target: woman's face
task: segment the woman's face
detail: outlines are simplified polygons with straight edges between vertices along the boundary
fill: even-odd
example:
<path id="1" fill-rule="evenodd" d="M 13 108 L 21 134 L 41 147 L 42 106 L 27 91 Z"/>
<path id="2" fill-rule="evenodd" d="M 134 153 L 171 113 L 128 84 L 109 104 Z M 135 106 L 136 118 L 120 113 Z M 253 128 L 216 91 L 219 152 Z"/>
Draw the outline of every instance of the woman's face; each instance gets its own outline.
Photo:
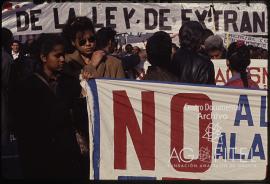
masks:
<path id="1" fill-rule="evenodd" d="M 45 67 L 49 70 L 53 72 L 62 70 L 62 69 L 64 62 L 64 46 L 60 44 L 54 46 L 52 51 L 46 56 L 41 56 L 42 58 L 44 67 Z"/>
<path id="2" fill-rule="evenodd" d="M 73 45 L 81 54 L 86 56 L 91 54 L 93 53 L 95 48 L 96 42 L 95 36 L 93 32 L 89 30 L 82 32 L 81 31 L 76 33 L 76 37 L 74 41 L 72 43 Z"/>

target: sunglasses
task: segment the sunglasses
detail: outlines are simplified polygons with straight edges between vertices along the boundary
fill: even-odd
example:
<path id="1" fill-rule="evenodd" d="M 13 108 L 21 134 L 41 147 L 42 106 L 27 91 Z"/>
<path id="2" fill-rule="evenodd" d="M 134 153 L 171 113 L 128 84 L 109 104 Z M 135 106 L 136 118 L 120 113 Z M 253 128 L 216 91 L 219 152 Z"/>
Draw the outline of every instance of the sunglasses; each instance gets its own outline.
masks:
<path id="1" fill-rule="evenodd" d="M 96 37 L 95 36 L 91 36 L 91 37 L 84 39 L 83 39 L 79 41 L 79 45 L 81 46 L 85 45 L 87 41 L 90 42 L 95 42 L 96 41 Z"/>

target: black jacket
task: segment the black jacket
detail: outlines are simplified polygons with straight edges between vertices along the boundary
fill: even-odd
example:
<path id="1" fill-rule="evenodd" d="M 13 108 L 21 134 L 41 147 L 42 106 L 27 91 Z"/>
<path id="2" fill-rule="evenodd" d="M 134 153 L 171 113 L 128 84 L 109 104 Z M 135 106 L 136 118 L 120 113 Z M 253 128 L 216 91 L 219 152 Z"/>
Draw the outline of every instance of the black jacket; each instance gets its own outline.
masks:
<path id="1" fill-rule="evenodd" d="M 72 116 L 73 123 L 77 131 L 84 134 L 88 137 L 88 116 L 87 109 L 86 98 L 81 96 L 82 86 L 81 88 L 79 76 L 81 72 L 81 71 L 85 65 L 81 57 L 80 57 L 78 52 L 71 54 L 66 55 L 66 61 L 69 61 L 68 62 L 64 64 L 63 69 L 59 78 L 58 88 L 58 92 L 57 95 L 63 99 L 66 103 L 71 112 Z"/>
<path id="2" fill-rule="evenodd" d="M 204 56 L 184 48 L 180 48 L 175 54 L 172 61 L 171 68 L 170 67 L 171 72 L 178 76 L 180 82 L 187 83 L 208 84 L 215 84 L 215 75 L 214 66 L 211 60 L 208 58 Z"/>
<path id="3" fill-rule="evenodd" d="M 66 63 L 65 63 L 62 71 L 58 81 L 58 91 L 57 95 L 66 103 L 70 112 L 72 119 L 72 123 L 75 127 L 76 131 L 80 136 L 80 139 L 83 139 L 83 146 L 89 148 L 89 137 L 88 132 L 89 134 L 88 125 L 89 127 L 88 120 L 87 105 L 86 98 L 81 96 L 82 88 L 80 84 L 80 80 L 79 76 L 81 72 L 85 65 L 83 61 L 78 52 L 74 52 L 74 53 L 66 55 L 65 60 L 66 58 Z M 83 163 L 81 164 L 80 171 L 82 175 L 82 179 L 88 179 L 90 163 L 89 159 L 89 154 L 82 155 Z M 82 146 L 82 142 L 81 144 L 79 140 L 79 145 Z"/>
<path id="4" fill-rule="evenodd" d="M 15 116 L 16 118 L 16 133 L 18 137 L 18 144 L 22 167 L 25 178 L 81 178 L 79 170 L 81 164 L 79 147 L 76 141 L 75 132 L 71 120 L 68 109 L 65 103 L 59 98 L 55 94 L 47 84 L 39 77 L 33 74 L 19 84 L 16 97 L 17 104 L 17 108 Z"/>

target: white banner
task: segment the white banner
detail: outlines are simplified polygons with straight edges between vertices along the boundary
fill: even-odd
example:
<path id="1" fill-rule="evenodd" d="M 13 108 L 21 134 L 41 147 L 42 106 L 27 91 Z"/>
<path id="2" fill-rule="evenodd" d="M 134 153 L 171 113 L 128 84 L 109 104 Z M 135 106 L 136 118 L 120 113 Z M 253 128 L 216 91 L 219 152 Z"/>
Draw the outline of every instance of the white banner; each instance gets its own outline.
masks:
<path id="1" fill-rule="evenodd" d="M 247 70 L 252 80 L 258 84 L 260 88 L 261 89 L 267 89 L 268 79 L 269 76 L 268 71 L 268 60 L 260 59 L 251 59 L 251 62 Z M 226 60 L 224 59 L 219 59 L 217 60 L 212 60 L 215 70 L 215 77 L 216 85 L 221 85 L 223 86 L 232 76 L 232 75 L 228 68 L 226 64 Z"/>
<path id="2" fill-rule="evenodd" d="M 32 3 L 16 3 L 16 7 L 9 10 L 2 10 L 2 26 L 9 29 L 16 35 L 20 35 L 46 33 L 60 33 L 63 26 L 70 15 L 87 16 L 92 19 L 96 26 L 96 28 L 100 28 L 104 26 L 114 27 L 120 33 L 138 33 L 155 32 L 161 30 L 171 33 L 177 33 L 184 21 L 193 20 L 199 21 L 217 34 L 221 34 L 225 32 L 258 35 L 268 35 L 267 24 L 267 6 L 263 3 L 250 3 L 250 7 L 245 3 L 238 4 L 220 3 L 214 3 L 215 14 L 209 15 L 210 3 L 96 3 L 80 2 L 70 3 L 46 3 L 35 5 Z"/>
<path id="3" fill-rule="evenodd" d="M 225 33 L 227 34 L 223 34 L 219 35 L 223 40 L 224 45 L 227 49 L 231 42 L 237 42 L 238 40 L 245 41 L 243 42 L 247 45 L 251 45 L 255 47 L 258 47 L 269 50 L 268 49 L 268 39 L 266 38 L 259 37 L 255 37 L 243 35 L 236 34 L 230 33 Z"/>
<path id="4" fill-rule="evenodd" d="M 200 85 L 186 85 L 174 83 L 167 83 L 97 79 L 89 81 L 87 86 L 89 115 L 91 160 L 90 179 L 126 180 L 130 179 L 159 180 L 181 179 L 218 180 L 263 180 L 266 176 L 266 168 L 268 160 L 267 147 L 267 90 L 246 90 L 237 88 L 215 87 Z"/>

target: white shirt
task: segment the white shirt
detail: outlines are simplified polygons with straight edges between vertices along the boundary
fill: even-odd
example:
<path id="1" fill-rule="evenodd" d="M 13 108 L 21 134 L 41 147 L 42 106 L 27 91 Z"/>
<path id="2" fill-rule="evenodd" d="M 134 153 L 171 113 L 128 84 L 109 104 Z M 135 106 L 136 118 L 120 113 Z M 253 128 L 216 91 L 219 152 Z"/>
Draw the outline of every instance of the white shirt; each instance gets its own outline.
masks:
<path id="1" fill-rule="evenodd" d="M 139 76 L 135 79 L 138 80 L 142 80 L 147 72 L 148 68 L 148 66 L 152 66 L 151 65 L 147 60 L 145 61 L 139 61 L 141 62 L 137 65 L 136 65 L 135 69 L 138 71 L 142 70 L 144 72 L 140 72 Z"/>
<path id="2" fill-rule="evenodd" d="M 14 60 L 18 58 L 19 56 L 19 52 L 17 53 L 16 54 L 13 50 L 12 52 L 12 56 Z"/>

